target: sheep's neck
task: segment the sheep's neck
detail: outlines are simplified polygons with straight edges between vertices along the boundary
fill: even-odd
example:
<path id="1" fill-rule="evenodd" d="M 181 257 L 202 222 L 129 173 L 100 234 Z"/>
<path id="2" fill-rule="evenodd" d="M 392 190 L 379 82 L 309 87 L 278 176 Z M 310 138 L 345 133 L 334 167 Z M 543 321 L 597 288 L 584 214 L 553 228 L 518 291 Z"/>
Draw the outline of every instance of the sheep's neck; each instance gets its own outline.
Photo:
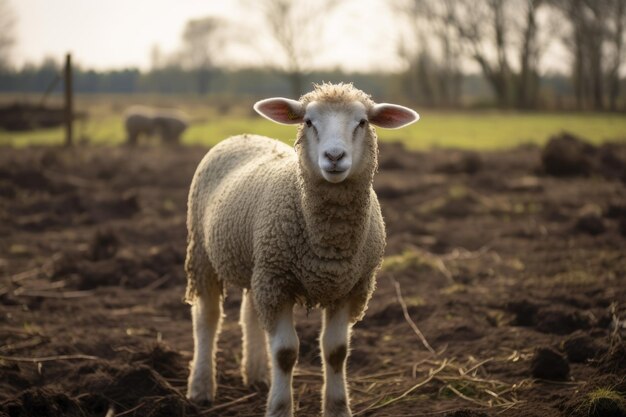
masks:
<path id="1" fill-rule="evenodd" d="M 307 236 L 313 252 L 319 257 L 336 260 L 352 258 L 361 245 L 365 233 L 368 226 L 371 192 L 371 176 L 357 180 L 347 180 L 338 184 L 332 184 L 320 179 L 303 174 L 300 179 L 303 183 L 301 199 Z"/>

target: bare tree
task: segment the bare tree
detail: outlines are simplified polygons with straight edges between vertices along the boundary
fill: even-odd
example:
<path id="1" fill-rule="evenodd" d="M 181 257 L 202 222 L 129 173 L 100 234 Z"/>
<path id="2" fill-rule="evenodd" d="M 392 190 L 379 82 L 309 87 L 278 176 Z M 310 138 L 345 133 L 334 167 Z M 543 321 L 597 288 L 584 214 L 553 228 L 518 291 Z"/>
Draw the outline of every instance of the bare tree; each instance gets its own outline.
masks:
<path id="1" fill-rule="evenodd" d="M 216 64 L 216 58 L 223 48 L 226 41 L 226 23 L 221 18 L 210 16 L 208 17 L 192 20 L 186 24 L 183 34 L 183 41 L 184 45 L 182 53 L 182 60 L 184 65 L 196 73 L 197 91 L 200 94 L 205 94 L 209 91 L 210 78 Z"/>
<path id="2" fill-rule="evenodd" d="M 499 105 L 505 107 L 514 104 L 520 107 L 530 106 L 535 99 L 531 82 L 536 76 L 540 49 L 537 44 L 537 9 L 543 3 L 539 0 L 529 0 L 525 2 L 513 0 L 485 0 L 478 2 L 466 0 L 458 0 L 455 4 L 450 22 L 456 29 L 461 40 L 470 52 L 470 56 L 480 67 L 485 77 L 492 87 Z M 510 61 L 517 56 L 517 73 Z M 521 45 L 516 45 L 515 37 L 521 38 Z M 515 53 L 517 47 L 519 52 Z"/>
<path id="3" fill-rule="evenodd" d="M 513 105 L 520 107 L 529 107 L 535 104 L 538 91 L 538 62 L 542 50 L 538 40 L 538 32 L 537 9 L 545 2 L 543 0 L 396 0 L 407 6 L 402 10 L 415 24 L 418 31 L 425 27 L 428 32 L 426 39 L 433 40 L 440 49 L 440 63 L 438 71 L 439 89 L 445 101 L 458 100 L 460 88 L 460 57 L 468 58 L 478 65 L 493 91 L 499 106 L 506 107 Z"/>
<path id="4" fill-rule="evenodd" d="M 460 49 L 454 31 L 449 23 L 450 11 L 453 6 L 454 0 L 397 0 L 394 4 L 395 13 L 404 18 L 408 24 L 410 36 L 417 43 L 412 47 L 408 46 L 401 36 L 398 54 L 407 62 L 408 69 L 405 75 L 405 81 L 409 94 L 423 98 L 426 104 L 431 104 L 448 106 L 458 104 L 461 93 Z M 431 53 L 434 46 L 438 54 Z"/>
<path id="5" fill-rule="evenodd" d="M 507 106 L 510 101 L 510 69 L 507 52 L 508 43 L 504 10 L 504 0 L 487 0 L 481 1 L 457 0 L 451 7 L 447 21 L 450 26 L 454 28 L 465 51 L 480 67 L 486 79 L 490 84 L 500 106 Z M 492 59 L 491 55 L 495 55 Z"/>
<path id="6" fill-rule="evenodd" d="M 529 108 L 534 106 L 536 98 L 538 94 L 539 80 L 538 68 L 539 58 L 541 51 L 537 34 L 538 30 L 537 15 L 537 10 L 542 4 L 544 0 L 527 0 L 525 7 L 526 9 L 524 26 L 522 32 L 522 36 L 519 60 L 519 74 L 517 82 L 517 106 L 521 108 Z"/>
<path id="7" fill-rule="evenodd" d="M 303 92 L 304 76 L 309 70 L 315 56 L 323 47 L 324 22 L 337 4 L 337 0 L 259 0 L 248 3 L 258 10 L 282 56 L 282 68 L 289 78 L 293 97 L 299 97 Z"/>
<path id="8" fill-rule="evenodd" d="M 620 71 L 624 58 L 624 28 L 626 24 L 626 0 L 551 0 L 550 3 L 569 21 L 569 28 L 562 34 L 563 44 L 570 50 L 572 57 L 572 80 L 578 108 L 588 107 L 598 110 L 606 108 L 608 91 L 608 103 L 611 109 L 617 109 L 617 102 L 620 91 Z"/>
<path id="9" fill-rule="evenodd" d="M 626 23 L 626 0 L 610 0 L 608 7 L 609 7 L 608 37 L 610 49 L 610 56 L 608 72 L 609 96 L 609 108 L 613 111 L 617 111 L 617 101 L 620 95 L 620 70 L 623 63 L 626 59 L 624 48 L 624 39 L 626 35 L 625 29 Z"/>
<path id="10" fill-rule="evenodd" d="M 11 50 L 15 42 L 14 33 L 15 29 L 16 19 L 13 11 L 9 4 L 8 0 L 0 0 L 0 70 L 8 67 L 11 59 L 10 58 Z"/>
<path id="11" fill-rule="evenodd" d="M 586 79 L 588 78 L 585 63 L 586 49 L 585 45 L 586 29 L 585 22 L 583 18 L 584 14 L 582 10 L 583 4 L 583 0 L 551 0 L 551 4 L 569 21 L 569 28 L 561 34 L 561 40 L 563 44 L 572 53 L 572 65 L 571 74 L 577 108 L 582 108 L 586 97 Z"/>
<path id="12" fill-rule="evenodd" d="M 604 39 L 606 34 L 604 25 L 607 15 L 607 1 L 588 0 L 584 0 L 585 6 L 592 13 L 589 18 L 583 17 L 587 36 L 586 43 L 587 49 L 588 61 L 593 103 L 594 108 L 600 110 L 604 109 L 604 93 L 605 89 L 604 82 L 603 66 L 604 52 Z"/>

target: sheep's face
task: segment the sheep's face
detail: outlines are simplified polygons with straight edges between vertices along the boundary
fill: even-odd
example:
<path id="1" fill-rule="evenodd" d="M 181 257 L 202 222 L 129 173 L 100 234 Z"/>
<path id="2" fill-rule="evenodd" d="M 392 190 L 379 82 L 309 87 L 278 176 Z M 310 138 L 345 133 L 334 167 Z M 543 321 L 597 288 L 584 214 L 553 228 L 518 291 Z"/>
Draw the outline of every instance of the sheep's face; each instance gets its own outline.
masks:
<path id="1" fill-rule="evenodd" d="M 419 115 L 408 108 L 391 104 L 382 104 L 364 103 L 358 100 L 348 101 L 311 101 L 306 103 L 282 98 L 273 98 L 257 102 L 253 108 L 260 114 L 273 121 L 283 124 L 302 124 L 298 138 L 301 152 L 305 152 L 304 159 L 308 168 L 325 180 L 331 183 L 339 183 L 359 173 L 368 166 L 373 170 L 375 166 L 375 158 L 370 157 L 376 151 L 376 137 L 370 124 L 386 128 L 398 128 L 419 120 Z"/>
<path id="2" fill-rule="evenodd" d="M 313 102 L 307 105 L 303 119 L 303 150 L 307 155 L 309 163 L 316 173 L 330 183 L 338 183 L 343 181 L 347 178 L 361 166 L 366 149 L 374 144 L 370 143 L 375 139 L 369 133 L 369 128 L 367 120 L 367 110 L 361 102 L 339 103 Z"/>

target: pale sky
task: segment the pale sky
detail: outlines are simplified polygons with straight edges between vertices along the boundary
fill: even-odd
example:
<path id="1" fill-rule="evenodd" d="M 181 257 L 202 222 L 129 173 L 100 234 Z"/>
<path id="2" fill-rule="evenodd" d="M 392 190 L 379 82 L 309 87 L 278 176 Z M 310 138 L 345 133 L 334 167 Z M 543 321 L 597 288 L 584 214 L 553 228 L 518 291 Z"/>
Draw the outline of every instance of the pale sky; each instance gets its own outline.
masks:
<path id="1" fill-rule="evenodd" d="M 171 53 L 180 47 L 183 28 L 187 20 L 212 15 L 228 19 L 240 32 L 243 38 L 260 40 L 260 46 L 252 48 L 239 46 L 228 49 L 224 60 L 241 64 L 253 64 L 271 61 L 272 45 L 270 38 L 263 34 L 255 20 L 258 16 L 249 5 L 255 0 L 248 0 L 248 6 L 242 6 L 244 0 L 9 0 L 17 18 L 15 47 L 13 51 L 13 60 L 19 67 L 26 62 L 38 63 L 48 55 L 60 61 L 67 51 L 72 52 L 74 61 L 87 68 L 104 69 L 131 67 L 149 68 L 151 50 L 155 44 L 165 53 Z M 404 66 L 396 54 L 399 22 L 389 12 L 384 0 L 342 0 L 336 13 L 331 14 L 325 23 L 326 30 L 311 66 L 329 68 L 340 67 L 346 70 L 398 70 Z M 566 71 L 568 66 L 563 51 L 549 51 L 544 58 L 543 69 Z M 466 70 L 478 70 L 473 64 L 465 64 Z"/>
<path id="2" fill-rule="evenodd" d="M 39 63 L 44 56 L 50 56 L 60 59 L 68 51 L 72 52 L 75 61 L 86 67 L 104 69 L 136 66 L 146 69 L 150 64 L 150 50 L 156 43 L 163 52 L 173 52 L 180 44 L 181 35 L 185 24 L 189 19 L 215 15 L 226 18 L 245 32 L 244 37 L 257 37 L 253 20 L 257 15 L 234 0 L 8 0 L 17 15 L 17 41 L 13 53 L 14 62 L 19 66 L 26 62 Z M 394 34 L 388 28 L 394 23 L 379 0 L 354 1 L 341 4 L 343 20 L 338 16 L 328 20 L 326 34 L 332 47 L 321 50 L 314 63 L 319 67 L 342 67 L 349 70 L 382 69 L 397 69 L 401 64 L 395 56 Z M 241 62 L 254 62 L 259 60 L 258 52 L 244 52 L 240 47 L 231 60 Z M 264 46 L 271 48 L 269 39 Z"/>

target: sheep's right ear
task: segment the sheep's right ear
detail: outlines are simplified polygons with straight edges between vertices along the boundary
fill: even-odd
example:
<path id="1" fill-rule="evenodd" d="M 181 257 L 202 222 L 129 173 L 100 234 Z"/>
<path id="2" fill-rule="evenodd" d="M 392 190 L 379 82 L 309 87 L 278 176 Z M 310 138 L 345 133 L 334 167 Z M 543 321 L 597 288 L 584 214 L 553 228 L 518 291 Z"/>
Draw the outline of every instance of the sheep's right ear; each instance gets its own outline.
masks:
<path id="1" fill-rule="evenodd" d="M 254 105 L 254 110 L 262 116 L 270 120 L 280 124 L 298 124 L 303 122 L 304 112 L 304 106 L 299 101 L 283 98 L 272 98 L 259 101 Z"/>

